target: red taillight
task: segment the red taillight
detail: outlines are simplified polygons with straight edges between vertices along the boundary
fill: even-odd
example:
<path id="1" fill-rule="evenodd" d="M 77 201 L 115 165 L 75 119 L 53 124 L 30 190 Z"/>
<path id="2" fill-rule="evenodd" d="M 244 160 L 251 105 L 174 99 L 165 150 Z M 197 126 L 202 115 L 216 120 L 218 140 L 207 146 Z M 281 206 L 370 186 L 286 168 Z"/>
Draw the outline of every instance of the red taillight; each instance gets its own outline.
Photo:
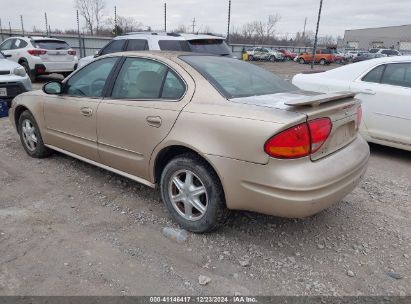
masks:
<path id="1" fill-rule="evenodd" d="M 44 55 L 48 52 L 46 50 L 40 49 L 31 49 L 26 51 L 31 55 L 36 56 Z"/>
<path id="2" fill-rule="evenodd" d="M 308 122 L 311 138 L 311 153 L 314 153 L 318 151 L 327 139 L 331 131 L 332 125 L 331 120 L 328 118 L 320 118 Z"/>
<path id="3" fill-rule="evenodd" d="M 76 55 L 76 51 L 72 49 L 69 49 L 67 53 L 69 54 L 67 55 L 74 55 L 72 56 Z"/>
<path id="4" fill-rule="evenodd" d="M 318 151 L 327 139 L 332 129 L 332 124 L 330 118 L 320 118 L 297 125 L 282 132 L 274 136 L 267 141 L 264 147 L 265 152 L 269 155 L 276 158 L 291 159 L 307 156 Z"/>
<path id="5" fill-rule="evenodd" d="M 309 155 L 310 151 L 310 138 L 308 126 L 306 123 L 303 123 L 288 129 L 276 135 L 267 141 L 264 148 L 266 153 L 271 156 L 277 158 L 297 158 Z"/>
<path id="6" fill-rule="evenodd" d="M 362 108 L 360 105 L 359 108 L 357 110 L 357 123 L 358 129 L 361 125 L 363 112 L 362 114 Z"/>

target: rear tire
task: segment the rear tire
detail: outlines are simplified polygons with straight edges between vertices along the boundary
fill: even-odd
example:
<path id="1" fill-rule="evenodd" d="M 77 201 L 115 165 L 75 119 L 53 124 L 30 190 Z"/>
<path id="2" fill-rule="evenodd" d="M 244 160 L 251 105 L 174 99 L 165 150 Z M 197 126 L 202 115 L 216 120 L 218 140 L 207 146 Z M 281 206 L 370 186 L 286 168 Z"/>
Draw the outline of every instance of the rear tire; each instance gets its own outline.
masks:
<path id="1" fill-rule="evenodd" d="M 254 59 L 253 55 L 249 55 L 248 59 L 250 60 L 248 61 L 253 61 Z"/>
<path id="2" fill-rule="evenodd" d="M 172 217 L 181 227 L 191 232 L 200 233 L 210 232 L 226 222 L 231 212 L 226 208 L 223 188 L 217 175 L 207 162 L 195 154 L 189 153 L 177 157 L 173 159 L 167 164 L 162 173 L 160 184 L 161 192 L 161 197 Z"/>
<path id="3" fill-rule="evenodd" d="M 21 142 L 24 148 L 28 155 L 34 158 L 43 158 L 47 157 L 51 154 L 51 150 L 46 147 L 43 142 L 40 130 L 32 114 L 28 111 L 24 111 L 20 116 L 18 123 L 18 129 L 20 136 Z"/>
<path id="4" fill-rule="evenodd" d="M 326 62 L 327 63 L 325 59 L 321 59 L 319 62 L 319 64 L 324 66 L 325 64 L 326 66 Z"/>
<path id="5" fill-rule="evenodd" d="M 276 57 L 274 56 L 270 56 L 269 61 L 274 62 L 276 61 Z"/>
<path id="6" fill-rule="evenodd" d="M 29 65 L 25 62 L 21 62 L 20 65 L 23 66 L 26 71 L 26 72 L 29 77 L 31 81 L 31 82 L 35 82 L 36 78 L 36 76 L 30 69 Z"/>

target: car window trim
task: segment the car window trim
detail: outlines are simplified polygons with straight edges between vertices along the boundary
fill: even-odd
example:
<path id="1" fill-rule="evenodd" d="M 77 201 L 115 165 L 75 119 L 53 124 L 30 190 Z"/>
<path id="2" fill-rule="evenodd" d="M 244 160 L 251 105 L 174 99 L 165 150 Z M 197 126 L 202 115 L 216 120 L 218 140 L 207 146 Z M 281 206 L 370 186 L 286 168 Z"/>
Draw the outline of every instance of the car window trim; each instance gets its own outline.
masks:
<path id="1" fill-rule="evenodd" d="M 407 87 L 409 86 L 398 85 L 386 83 L 382 83 L 382 80 L 385 73 L 386 69 L 388 65 L 406 64 L 410 64 L 411 66 L 411 62 L 394 62 L 392 63 L 388 63 L 384 64 L 386 65 L 384 69 L 383 73 L 380 80 L 380 84 L 384 86 L 388 86 L 397 88 L 410 89 L 411 89 L 411 86 Z"/>
<path id="2" fill-rule="evenodd" d="M 381 81 L 386 69 L 387 63 L 383 63 L 372 67 L 362 74 L 359 78 L 360 81 L 366 83 L 376 83 L 381 84 Z M 384 66 L 384 68 L 382 72 L 380 77 L 379 82 L 368 82 L 363 80 L 367 75 L 375 69 L 381 67 L 379 66 Z"/>
<path id="3" fill-rule="evenodd" d="M 85 99 L 83 98 L 92 99 L 98 99 L 102 100 L 104 98 L 104 94 L 107 88 L 108 80 L 110 80 L 113 73 L 116 69 L 118 65 L 120 60 L 119 61 L 120 56 L 106 56 L 108 57 L 104 57 L 94 60 L 89 64 L 94 63 L 100 60 L 103 60 L 107 58 L 116 58 L 117 61 L 115 63 L 107 78 L 106 82 L 103 88 L 101 96 L 96 96 L 98 97 L 92 96 L 86 96 L 70 95 L 66 93 L 67 89 L 67 84 L 70 79 L 73 76 L 78 73 L 73 73 L 67 81 L 63 83 L 63 87 L 62 92 L 59 96 L 63 96 L 76 98 L 80 98 Z M 79 72 L 84 69 L 82 68 L 77 72 Z"/>
<path id="4" fill-rule="evenodd" d="M 108 89 L 104 98 L 105 99 L 117 100 L 140 101 L 150 101 L 173 102 L 179 102 L 184 99 L 188 91 L 188 87 L 187 83 L 183 77 L 174 69 L 169 65 L 163 61 L 153 58 L 144 56 L 140 57 L 136 56 L 123 56 L 124 58 L 120 66 L 116 71 L 113 77 L 111 85 Z M 157 62 L 167 67 L 167 72 L 164 77 L 163 82 L 165 81 L 168 71 L 172 70 L 179 80 L 184 86 L 185 90 L 180 99 L 162 99 L 161 96 L 163 92 L 163 84 L 160 91 L 160 98 L 146 98 L 142 99 L 130 98 L 117 98 L 112 96 L 113 91 L 115 83 L 115 81 L 118 77 L 122 67 L 124 64 L 127 58 L 145 59 Z"/>

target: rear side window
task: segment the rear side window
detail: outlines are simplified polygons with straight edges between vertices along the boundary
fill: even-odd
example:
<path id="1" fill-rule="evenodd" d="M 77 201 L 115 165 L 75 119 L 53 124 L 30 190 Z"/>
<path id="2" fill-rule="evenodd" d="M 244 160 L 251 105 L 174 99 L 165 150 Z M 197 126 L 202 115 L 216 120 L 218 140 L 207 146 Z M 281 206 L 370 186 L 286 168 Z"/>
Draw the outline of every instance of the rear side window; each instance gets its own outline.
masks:
<path id="1" fill-rule="evenodd" d="M 362 81 L 366 82 L 379 83 L 380 83 L 382 75 L 384 71 L 385 67 L 385 65 L 380 65 L 372 70 L 366 75 L 362 78 Z"/>
<path id="2" fill-rule="evenodd" d="M 144 39 L 129 39 L 128 42 L 126 50 L 129 51 L 139 51 L 148 50 L 148 41 Z"/>
<path id="3" fill-rule="evenodd" d="M 21 39 L 16 39 L 13 45 L 13 49 L 20 49 L 25 47 L 29 44 L 27 42 Z"/>
<path id="4" fill-rule="evenodd" d="M 190 48 L 187 42 L 188 41 L 174 40 L 159 40 L 159 43 L 158 41 L 161 50 L 174 51 L 190 51 Z"/>
<path id="5" fill-rule="evenodd" d="M 411 87 L 411 63 L 400 63 L 396 64 L 391 64 L 387 65 L 382 78 L 381 83 L 386 84 L 397 86 L 407 87 Z"/>
<path id="6" fill-rule="evenodd" d="M 70 49 L 70 47 L 65 41 L 47 40 L 34 40 L 34 44 L 36 48 L 39 48 L 49 50 L 66 50 Z"/>
<path id="7" fill-rule="evenodd" d="M 120 40 L 114 40 L 109 43 L 101 52 L 100 55 L 104 55 L 114 53 L 123 51 L 124 45 L 126 40 L 122 39 Z"/>
<path id="8" fill-rule="evenodd" d="M 190 46 L 191 51 L 197 53 L 207 53 L 217 55 L 231 55 L 231 51 L 229 47 L 227 45 L 224 40 L 220 39 L 197 39 L 193 40 L 189 40 L 188 42 Z M 261 52 L 261 49 L 257 50 Z"/>
<path id="9" fill-rule="evenodd" d="M 117 77 L 111 94 L 113 98 L 120 99 L 134 99 L 138 100 L 161 99 L 171 99 L 175 100 L 180 99 L 185 92 L 185 87 L 182 81 L 166 66 L 159 62 L 147 59 L 137 58 L 127 58 L 122 67 Z"/>

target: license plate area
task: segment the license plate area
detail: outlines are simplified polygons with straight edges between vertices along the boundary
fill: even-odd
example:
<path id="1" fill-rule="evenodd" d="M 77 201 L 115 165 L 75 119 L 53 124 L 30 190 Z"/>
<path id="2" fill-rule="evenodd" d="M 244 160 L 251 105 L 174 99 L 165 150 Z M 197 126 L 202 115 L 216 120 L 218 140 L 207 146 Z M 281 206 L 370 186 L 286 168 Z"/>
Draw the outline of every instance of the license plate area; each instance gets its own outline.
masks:
<path id="1" fill-rule="evenodd" d="M 0 97 L 6 97 L 7 95 L 7 88 L 0 88 Z"/>

